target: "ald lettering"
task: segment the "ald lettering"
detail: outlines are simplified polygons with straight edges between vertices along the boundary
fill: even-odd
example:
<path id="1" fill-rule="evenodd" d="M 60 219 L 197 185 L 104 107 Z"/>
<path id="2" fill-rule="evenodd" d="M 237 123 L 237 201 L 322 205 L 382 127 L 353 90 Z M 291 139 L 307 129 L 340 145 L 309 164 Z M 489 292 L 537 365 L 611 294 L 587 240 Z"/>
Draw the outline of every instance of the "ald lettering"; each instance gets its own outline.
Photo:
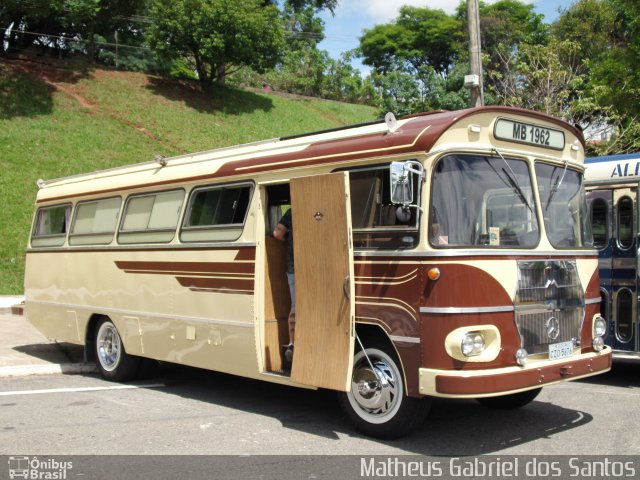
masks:
<path id="1" fill-rule="evenodd" d="M 625 177 L 638 176 L 640 172 L 640 162 L 636 162 L 634 166 L 629 163 L 624 164 L 618 163 L 615 165 L 611 174 L 611 178 L 620 177 Z"/>

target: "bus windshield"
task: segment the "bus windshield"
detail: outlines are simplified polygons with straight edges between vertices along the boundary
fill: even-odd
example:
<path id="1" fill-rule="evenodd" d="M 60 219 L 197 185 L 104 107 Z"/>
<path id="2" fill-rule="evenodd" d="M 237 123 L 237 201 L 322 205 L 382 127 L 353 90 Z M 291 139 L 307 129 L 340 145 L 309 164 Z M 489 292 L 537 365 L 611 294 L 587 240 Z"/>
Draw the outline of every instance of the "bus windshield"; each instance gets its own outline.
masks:
<path id="1" fill-rule="evenodd" d="M 539 242 L 539 232 L 532 178 L 526 161 L 498 156 L 490 156 L 463 154 L 453 154 L 441 158 L 435 166 L 432 181 L 432 199 L 430 215 L 430 243 L 437 247 L 467 247 L 510 248 L 517 247 L 534 248 Z"/>
<path id="2" fill-rule="evenodd" d="M 582 173 L 567 168 L 563 166 L 537 162 L 535 167 L 544 222 L 549 242 L 557 248 L 593 247 L 593 242 L 584 190 L 582 187 L 583 177 Z"/>

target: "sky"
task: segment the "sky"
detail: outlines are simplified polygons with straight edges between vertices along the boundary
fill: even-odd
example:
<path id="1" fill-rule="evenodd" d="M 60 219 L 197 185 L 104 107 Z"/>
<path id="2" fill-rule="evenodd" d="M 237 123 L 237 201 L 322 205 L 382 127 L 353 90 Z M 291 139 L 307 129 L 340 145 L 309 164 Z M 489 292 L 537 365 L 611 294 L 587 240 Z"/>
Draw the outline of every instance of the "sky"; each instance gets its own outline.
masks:
<path id="1" fill-rule="evenodd" d="M 359 43 L 358 38 L 364 30 L 379 24 L 388 23 L 397 17 L 401 6 L 406 5 L 441 9 L 450 14 L 454 13 L 459 0 L 339 0 L 339 5 L 333 18 L 330 13 L 323 12 L 321 17 L 325 22 L 325 39 L 319 45 L 320 49 L 327 50 L 332 58 L 339 58 L 342 52 L 355 48 Z M 568 8 L 574 0 L 526 0 L 522 3 L 533 3 L 536 12 L 544 15 L 546 22 L 550 23 L 557 18 L 559 7 Z M 370 70 L 356 60 L 352 64 L 360 70 L 361 74 L 365 74 Z M 497 0 L 483 0 L 487 3 L 493 3 Z"/>

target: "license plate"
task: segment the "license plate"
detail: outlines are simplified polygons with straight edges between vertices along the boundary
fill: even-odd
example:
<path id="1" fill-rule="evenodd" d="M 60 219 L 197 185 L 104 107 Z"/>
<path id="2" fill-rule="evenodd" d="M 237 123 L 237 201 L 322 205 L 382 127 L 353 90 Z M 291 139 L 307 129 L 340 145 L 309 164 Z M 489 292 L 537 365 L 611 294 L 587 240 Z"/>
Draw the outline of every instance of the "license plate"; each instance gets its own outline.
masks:
<path id="1" fill-rule="evenodd" d="M 573 341 L 561 342 L 563 343 L 551 344 L 549 346 L 549 359 L 552 360 L 559 359 L 571 356 L 573 353 Z"/>
<path id="2" fill-rule="evenodd" d="M 564 133 L 561 131 L 537 125 L 531 124 L 505 119 L 498 119 L 495 126 L 494 134 L 496 138 L 512 142 L 523 143 L 541 147 L 562 150 L 565 145 Z"/>

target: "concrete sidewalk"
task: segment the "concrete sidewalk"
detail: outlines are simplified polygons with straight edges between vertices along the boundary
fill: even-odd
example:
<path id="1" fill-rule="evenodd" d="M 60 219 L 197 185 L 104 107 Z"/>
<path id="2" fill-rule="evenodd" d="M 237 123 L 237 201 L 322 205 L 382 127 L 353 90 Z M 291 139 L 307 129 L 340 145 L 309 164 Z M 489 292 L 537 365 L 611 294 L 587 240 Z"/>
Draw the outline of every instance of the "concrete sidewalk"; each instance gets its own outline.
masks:
<path id="1" fill-rule="evenodd" d="M 5 377 L 62 373 L 85 373 L 97 371 L 95 365 L 83 363 L 83 347 L 64 343 L 57 343 L 49 340 L 27 321 L 25 316 L 11 314 L 13 306 L 23 301 L 23 297 L 11 296 L 0 296 L 0 378 Z"/>

